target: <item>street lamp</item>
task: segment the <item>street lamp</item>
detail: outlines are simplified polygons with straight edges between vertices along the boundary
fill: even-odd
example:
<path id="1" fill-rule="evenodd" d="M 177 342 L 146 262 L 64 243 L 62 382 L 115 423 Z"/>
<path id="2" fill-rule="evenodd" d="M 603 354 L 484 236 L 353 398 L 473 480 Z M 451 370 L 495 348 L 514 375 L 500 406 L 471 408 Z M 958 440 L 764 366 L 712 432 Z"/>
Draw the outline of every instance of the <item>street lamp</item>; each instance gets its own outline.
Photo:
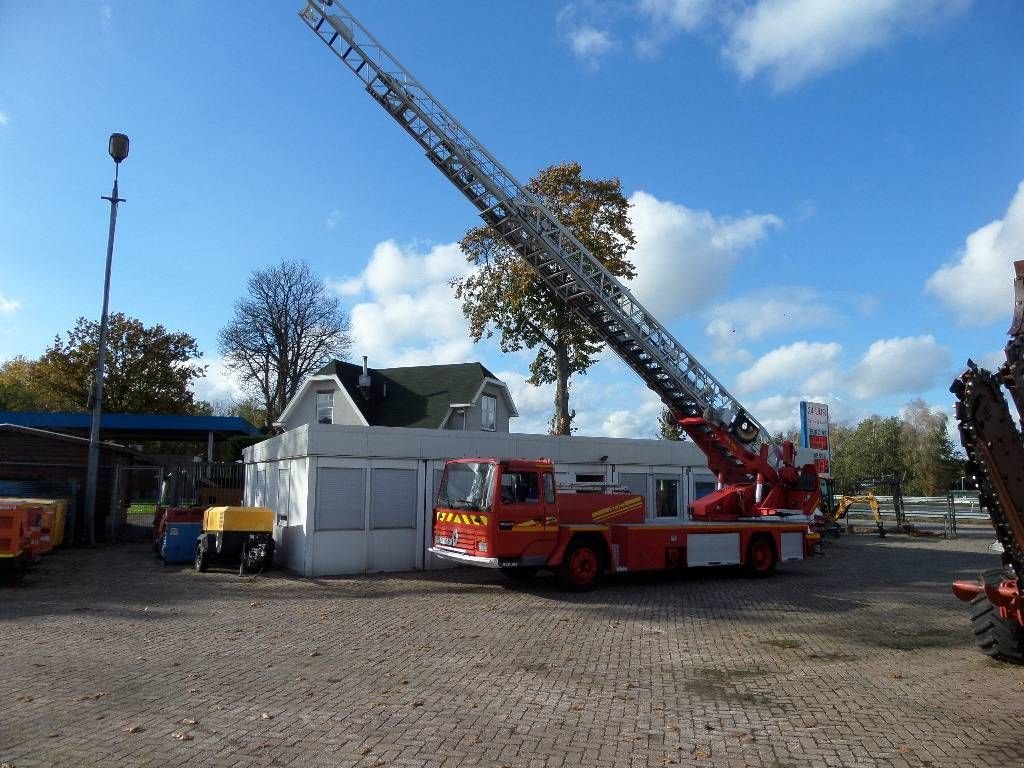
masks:
<path id="1" fill-rule="evenodd" d="M 118 203 L 125 201 L 118 197 L 118 175 L 120 163 L 129 155 L 129 139 L 127 135 L 115 132 L 109 138 L 108 151 L 115 164 L 115 175 L 111 196 L 101 198 L 109 201 L 111 205 L 107 249 L 97 366 L 94 381 L 95 386 L 90 435 L 86 483 L 85 516 L 87 531 L 87 540 L 90 545 L 95 545 L 95 509 L 99 451 L 99 435 L 104 381 L 103 374 L 105 363 L 108 329 L 108 315 L 109 293 L 113 247 Z"/>

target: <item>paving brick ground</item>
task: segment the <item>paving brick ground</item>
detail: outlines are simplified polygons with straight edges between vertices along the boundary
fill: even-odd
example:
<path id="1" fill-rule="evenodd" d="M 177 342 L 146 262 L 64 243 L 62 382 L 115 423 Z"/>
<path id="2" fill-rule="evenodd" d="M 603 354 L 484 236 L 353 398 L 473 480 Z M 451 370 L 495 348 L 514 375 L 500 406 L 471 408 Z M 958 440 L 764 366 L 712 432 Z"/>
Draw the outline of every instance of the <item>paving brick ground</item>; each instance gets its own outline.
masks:
<path id="1" fill-rule="evenodd" d="M 44 765 L 223 766 L 513 766 L 517 768 L 556 766 L 1024 766 L 1024 669 L 991 662 L 973 649 L 963 607 L 950 595 L 949 582 L 993 564 L 985 536 L 951 541 L 853 536 L 830 545 L 826 557 L 782 568 L 774 578 L 760 582 L 722 571 L 619 579 L 583 597 L 563 594 L 543 576 L 526 588 L 510 587 L 498 573 L 477 570 L 306 581 L 281 574 L 242 579 L 226 571 L 196 574 L 185 568 L 164 568 L 139 546 L 58 553 L 36 569 L 22 588 L 0 590 L 0 762 L 20 768 Z"/>

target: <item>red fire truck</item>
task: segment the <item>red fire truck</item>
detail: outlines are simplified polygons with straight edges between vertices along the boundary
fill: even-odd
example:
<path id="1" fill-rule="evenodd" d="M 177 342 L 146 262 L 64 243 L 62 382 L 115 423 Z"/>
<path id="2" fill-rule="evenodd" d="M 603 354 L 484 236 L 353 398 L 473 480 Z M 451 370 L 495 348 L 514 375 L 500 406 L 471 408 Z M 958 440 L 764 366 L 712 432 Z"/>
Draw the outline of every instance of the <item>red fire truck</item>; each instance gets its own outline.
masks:
<path id="1" fill-rule="evenodd" d="M 688 565 L 744 564 L 757 574 L 770 574 L 777 561 L 804 558 L 817 538 L 808 525 L 821 496 L 815 465 L 797 466 L 792 443 L 774 444 L 770 435 L 738 402 L 527 187 L 523 186 L 338 0 L 308 0 L 299 17 L 362 83 L 370 96 L 415 140 L 438 170 L 476 207 L 486 225 L 534 270 L 543 289 L 560 298 L 659 395 L 692 441 L 704 452 L 717 481 L 716 491 L 691 503 L 687 521 L 668 524 L 645 520 L 643 499 L 626 494 L 558 494 L 550 461 L 463 459 L 447 464 L 434 516 L 434 553 L 460 562 L 498 567 L 513 575 L 525 575 L 540 567 L 556 568 L 568 588 L 587 589 L 606 571 L 665 569 Z"/>
<path id="2" fill-rule="evenodd" d="M 459 563 L 499 569 L 512 579 L 527 579 L 542 568 L 555 570 L 564 589 L 583 590 L 594 587 L 605 573 L 676 569 L 689 566 L 744 565 L 753 576 L 771 575 L 778 561 L 800 560 L 812 554 L 819 536 L 810 530 L 807 518 L 801 511 L 744 518 L 711 514 L 704 519 L 668 523 L 645 521 L 644 497 L 626 492 L 558 492 L 551 461 L 477 459 L 448 461 L 441 484 L 433 521 L 433 554 Z M 694 506 L 707 510 L 713 506 L 707 496 Z M 816 495 L 816 486 L 798 492 L 808 499 Z"/>

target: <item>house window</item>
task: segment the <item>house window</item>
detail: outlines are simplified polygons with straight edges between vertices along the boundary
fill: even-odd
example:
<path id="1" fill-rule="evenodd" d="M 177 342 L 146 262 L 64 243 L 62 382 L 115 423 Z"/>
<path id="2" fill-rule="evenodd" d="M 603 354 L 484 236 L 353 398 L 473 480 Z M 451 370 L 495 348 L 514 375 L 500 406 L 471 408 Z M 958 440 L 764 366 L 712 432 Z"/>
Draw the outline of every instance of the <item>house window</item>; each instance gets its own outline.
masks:
<path id="1" fill-rule="evenodd" d="M 317 422 L 321 424 L 333 424 L 333 401 L 334 395 L 333 391 L 318 391 L 316 394 Z"/>
<path id="2" fill-rule="evenodd" d="M 489 395 L 483 395 L 481 400 L 482 406 L 482 430 L 494 431 L 496 428 L 496 398 Z"/>

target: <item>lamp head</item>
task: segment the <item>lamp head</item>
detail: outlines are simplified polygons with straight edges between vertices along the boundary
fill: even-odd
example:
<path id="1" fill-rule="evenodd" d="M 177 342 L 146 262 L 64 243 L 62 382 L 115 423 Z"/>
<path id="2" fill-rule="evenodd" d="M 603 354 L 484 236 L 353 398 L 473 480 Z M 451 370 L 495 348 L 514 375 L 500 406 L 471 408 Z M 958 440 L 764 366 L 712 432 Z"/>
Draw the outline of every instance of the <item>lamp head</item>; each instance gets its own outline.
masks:
<path id="1" fill-rule="evenodd" d="M 127 135 L 119 133 L 112 133 L 109 139 L 108 152 L 116 164 L 120 164 L 129 154 L 129 139 Z"/>

